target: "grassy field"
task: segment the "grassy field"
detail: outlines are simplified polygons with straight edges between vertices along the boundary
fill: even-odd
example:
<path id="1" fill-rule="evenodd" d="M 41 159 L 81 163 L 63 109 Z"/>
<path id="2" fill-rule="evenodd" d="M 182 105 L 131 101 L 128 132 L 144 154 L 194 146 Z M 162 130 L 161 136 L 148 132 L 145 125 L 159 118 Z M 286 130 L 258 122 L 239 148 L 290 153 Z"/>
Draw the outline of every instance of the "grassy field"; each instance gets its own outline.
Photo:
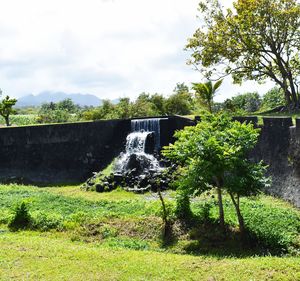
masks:
<path id="1" fill-rule="evenodd" d="M 300 230 L 300 212 L 285 202 L 268 196 L 262 196 L 257 199 L 243 199 L 242 208 L 246 223 L 250 229 L 265 245 L 246 248 L 234 240 L 237 222 L 230 201 L 225 197 L 226 222 L 232 231 L 228 241 L 220 243 L 213 234 L 216 230 L 213 223 L 218 215 L 215 199 L 210 196 L 204 196 L 193 200 L 192 207 L 194 214 L 200 217 L 204 206 L 210 205 L 209 224 L 200 223 L 195 227 L 186 229 L 175 222 L 174 227 L 175 239 L 167 246 L 162 246 L 161 231 L 160 205 L 155 194 L 148 194 L 139 195 L 119 190 L 107 193 L 84 192 L 77 186 L 40 188 L 32 186 L 10 185 L 0 185 L 0 280 L 300 280 L 299 234 Z M 6 227 L 13 216 L 15 206 L 23 200 L 27 202 L 34 224 L 32 230 L 12 232 Z M 291 250 L 275 255 L 266 249 L 269 241 L 278 243 L 278 247 L 289 246 Z M 175 192 L 168 192 L 165 196 L 170 209 L 174 208 Z"/>

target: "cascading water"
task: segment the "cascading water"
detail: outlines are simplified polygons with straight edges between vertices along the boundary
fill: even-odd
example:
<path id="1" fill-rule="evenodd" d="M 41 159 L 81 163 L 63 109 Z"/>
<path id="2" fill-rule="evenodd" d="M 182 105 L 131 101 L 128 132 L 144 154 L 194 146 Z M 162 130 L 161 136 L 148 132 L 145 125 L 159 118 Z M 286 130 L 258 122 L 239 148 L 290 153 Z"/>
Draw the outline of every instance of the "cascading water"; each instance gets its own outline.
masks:
<path id="1" fill-rule="evenodd" d="M 146 132 L 154 132 L 155 142 L 155 148 L 157 151 L 160 147 L 160 121 L 163 119 L 161 118 L 153 118 L 149 119 L 139 119 L 131 120 L 131 131 L 134 132 L 141 132 L 142 130 Z"/>
<path id="2" fill-rule="evenodd" d="M 137 119 L 131 121 L 131 133 L 127 136 L 126 141 L 126 150 L 119 157 L 115 164 L 114 170 L 119 173 L 123 173 L 135 169 L 138 174 L 142 174 L 146 170 L 157 170 L 155 171 L 161 170 L 158 159 L 148 152 L 154 150 L 158 151 L 160 147 L 160 120 L 162 119 L 156 118 L 151 119 Z M 150 148 L 154 143 L 154 147 Z"/>

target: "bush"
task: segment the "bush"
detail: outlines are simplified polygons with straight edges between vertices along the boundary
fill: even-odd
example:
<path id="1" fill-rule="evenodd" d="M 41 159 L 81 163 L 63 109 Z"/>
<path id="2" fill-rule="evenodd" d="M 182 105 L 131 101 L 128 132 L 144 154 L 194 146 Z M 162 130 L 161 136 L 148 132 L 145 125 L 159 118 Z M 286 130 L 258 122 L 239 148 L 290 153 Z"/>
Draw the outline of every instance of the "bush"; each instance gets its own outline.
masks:
<path id="1" fill-rule="evenodd" d="M 29 213 L 27 203 L 26 204 L 23 200 L 21 203 L 16 206 L 14 215 L 10 221 L 8 225 L 9 229 L 15 231 L 21 229 L 26 229 L 30 228 L 32 223 L 32 219 Z"/>
<path id="2" fill-rule="evenodd" d="M 296 249 L 300 250 L 299 238 L 300 226 L 300 216 L 295 211 L 288 209 L 284 209 L 276 207 L 266 206 L 260 203 L 252 202 L 248 202 L 242 205 L 246 226 L 251 236 L 257 240 L 261 244 L 276 253 L 281 253 L 288 252 L 292 249 Z"/>
<path id="3" fill-rule="evenodd" d="M 39 212 L 36 213 L 32 215 L 32 220 L 31 227 L 32 229 L 36 229 L 42 231 L 47 231 L 53 229 L 57 230 L 61 230 L 64 228 L 63 225 L 63 217 L 57 214 L 50 214 Z"/>

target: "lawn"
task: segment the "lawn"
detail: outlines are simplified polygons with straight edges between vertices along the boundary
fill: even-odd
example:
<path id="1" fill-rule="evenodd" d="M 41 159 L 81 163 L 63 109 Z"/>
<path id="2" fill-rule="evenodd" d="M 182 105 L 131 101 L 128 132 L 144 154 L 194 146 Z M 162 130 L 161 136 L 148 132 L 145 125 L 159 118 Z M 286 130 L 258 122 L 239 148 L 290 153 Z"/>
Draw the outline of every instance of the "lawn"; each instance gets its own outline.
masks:
<path id="1" fill-rule="evenodd" d="M 254 249 L 245 249 L 231 240 L 219 245 L 218 241 L 203 239 L 205 229 L 200 225 L 189 230 L 180 229 L 180 225 L 175 225 L 176 238 L 172 244 L 163 247 L 161 243 L 161 229 L 160 206 L 156 195 L 148 193 L 140 195 L 118 190 L 109 193 L 84 192 L 77 186 L 37 188 L 33 186 L 11 185 L 0 185 L 0 280 L 176 280 L 300 280 L 300 259 L 298 249 L 300 225 L 300 211 L 284 201 L 267 196 L 261 196 L 257 199 L 243 199 L 242 207 L 247 225 L 268 247 L 268 242 L 276 242 L 281 247 L 287 245 L 293 249 L 279 255 L 271 255 L 271 252 Z M 29 211 L 35 222 L 35 228 L 31 230 L 13 232 L 9 231 L 7 225 L 13 214 L 14 206 L 23 199 L 28 203 Z M 194 213 L 199 215 L 204 205 L 210 204 L 210 218 L 213 223 L 217 215 L 216 200 L 210 196 L 203 196 L 193 200 L 192 207 Z M 236 229 L 236 221 L 230 201 L 225 197 L 226 222 L 229 228 Z M 165 194 L 170 209 L 174 207 L 174 191 Z M 213 230 L 206 228 L 207 233 Z"/>

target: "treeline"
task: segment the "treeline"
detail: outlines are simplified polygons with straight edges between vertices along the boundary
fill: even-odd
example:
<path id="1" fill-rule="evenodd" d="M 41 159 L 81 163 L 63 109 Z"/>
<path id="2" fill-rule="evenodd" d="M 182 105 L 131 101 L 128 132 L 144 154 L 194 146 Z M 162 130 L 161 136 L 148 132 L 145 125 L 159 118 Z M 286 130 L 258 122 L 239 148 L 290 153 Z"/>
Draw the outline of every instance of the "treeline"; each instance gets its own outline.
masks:
<path id="1" fill-rule="evenodd" d="M 275 87 L 262 96 L 255 92 L 250 92 L 237 95 L 222 102 L 213 102 L 213 95 L 210 101 L 205 100 L 206 96 L 200 95 L 193 88 L 191 89 L 183 83 L 177 83 L 173 93 L 167 97 L 161 94 L 155 93 L 156 94 L 142 93 L 134 100 L 127 98 L 120 98 L 117 103 L 113 103 L 109 100 L 104 100 L 102 104 L 96 107 L 81 107 L 77 105 L 70 99 L 66 99 L 56 103 L 44 103 L 41 107 L 20 108 L 12 112 L 10 119 L 11 123 L 15 125 L 22 125 L 52 123 L 74 122 L 88 120 L 117 119 L 152 116 L 175 115 L 200 115 L 211 107 L 213 112 L 225 111 L 235 115 L 244 115 L 267 111 L 284 105 L 285 103 L 283 92 L 278 88 Z M 3 124 L 5 123 L 3 118 Z"/>

